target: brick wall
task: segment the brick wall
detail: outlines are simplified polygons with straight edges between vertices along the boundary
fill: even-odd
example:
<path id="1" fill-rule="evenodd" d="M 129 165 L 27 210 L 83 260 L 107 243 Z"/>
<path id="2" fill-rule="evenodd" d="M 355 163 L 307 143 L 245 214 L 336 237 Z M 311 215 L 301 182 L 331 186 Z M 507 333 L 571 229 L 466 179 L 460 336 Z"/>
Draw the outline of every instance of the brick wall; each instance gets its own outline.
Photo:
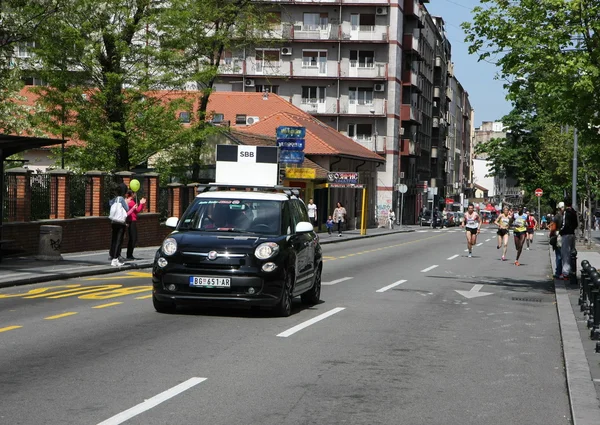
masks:
<path id="1" fill-rule="evenodd" d="M 109 251 L 111 235 L 111 223 L 107 217 L 84 217 L 75 219 L 55 220 L 45 220 L 33 222 L 5 223 L 2 228 L 2 238 L 15 241 L 5 246 L 9 250 L 17 249 L 27 255 L 34 255 L 38 253 L 39 237 L 39 226 L 44 225 L 58 225 L 63 227 L 63 239 L 61 243 L 61 253 L 101 250 Z M 161 244 L 163 239 L 173 230 L 159 223 L 159 214 L 149 213 L 140 213 L 138 217 L 138 247 L 157 246 Z M 125 248 L 127 243 L 127 236 L 122 246 Z"/>

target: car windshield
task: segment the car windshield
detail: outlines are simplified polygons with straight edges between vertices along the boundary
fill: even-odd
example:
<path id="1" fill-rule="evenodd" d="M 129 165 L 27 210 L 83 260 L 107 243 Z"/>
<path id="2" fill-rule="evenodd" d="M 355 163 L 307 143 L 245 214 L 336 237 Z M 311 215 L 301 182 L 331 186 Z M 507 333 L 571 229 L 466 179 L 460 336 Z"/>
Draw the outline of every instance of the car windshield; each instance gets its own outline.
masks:
<path id="1" fill-rule="evenodd" d="M 178 226 L 178 230 L 188 230 L 218 232 L 246 232 L 275 235 L 280 232 L 281 203 L 277 201 L 265 200 L 231 199 L 222 199 L 196 198 L 183 215 Z"/>

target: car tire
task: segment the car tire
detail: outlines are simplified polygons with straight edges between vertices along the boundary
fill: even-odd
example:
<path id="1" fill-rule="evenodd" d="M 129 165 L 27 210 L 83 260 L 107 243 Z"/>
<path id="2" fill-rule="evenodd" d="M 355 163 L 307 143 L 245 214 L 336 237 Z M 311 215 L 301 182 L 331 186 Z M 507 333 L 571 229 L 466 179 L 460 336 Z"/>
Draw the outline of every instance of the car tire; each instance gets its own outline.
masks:
<path id="1" fill-rule="evenodd" d="M 306 292 L 301 295 L 301 300 L 303 304 L 310 305 L 315 305 L 319 303 L 320 299 L 321 285 L 321 281 L 322 267 L 319 267 L 315 275 L 313 286 Z"/>
<path id="2" fill-rule="evenodd" d="M 157 298 L 153 295 L 152 297 L 153 305 L 155 309 L 158 313 L 167 314 L 171 314 L 176 312 L 176 305 L 172 302 L 162 302 L 156 299 Z"/>
<path id="3" fill-rule="evenodd" d="M 288 317 L 291 315 L 292 307 L 292 302 L 293 298 L 292 293 L 293 278 L 292 280 L 293 270 L 291 271 L 286 271 L 284 276 L 283 285 L 281 296 L 280 300 L 274 309 L 275 314 L 280 317 Z"/>

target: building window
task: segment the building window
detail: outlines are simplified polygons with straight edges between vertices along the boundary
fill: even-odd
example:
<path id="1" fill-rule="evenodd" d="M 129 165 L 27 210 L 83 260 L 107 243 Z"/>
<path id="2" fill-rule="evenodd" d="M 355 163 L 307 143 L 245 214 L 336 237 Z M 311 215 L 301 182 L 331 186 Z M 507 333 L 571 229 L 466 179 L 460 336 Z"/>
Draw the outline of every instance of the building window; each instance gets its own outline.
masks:
<path id="1" fill-rule="evenodd" d="M 368 105 L 373 105 L 373 88 L 351 87 L 349 89 L 349 104 Z"/>
<path id="2" fill-rule="evenodd" d="M 20 58 L 27 58 L 31 57 L 31 52 L 30 50 L 35 47 L 35 43 L 33 42 L 21 42 L 23 43 L 18 43 L 16 46 L 16 50 L 15 55 Z"/>
<path id="3" fill-rule="evenodd" d="M 182 123 L 190 123 L 190 113 L 188 112 L 180 112 L 179 115 L 179 121 Z"/>
<path id="4" fill-rule="evenodd" d="M 375 28 L 375 14 L 351 14 L 351 31 L 373 32 Z"/>
<path id="5" fill-rule="evenodd" d="M 372 124 L 349 124 L 347 133 L 348 137 L 352 138 L 356 140 L 369 140 L 373 137 Z"/>
<path id="6" fill-rule="evenodd" d="M 255 55 L 256 63 L 256 72 L 261 73 L 263 72 L 264 68 L 279 68 L 280 64 L 280 49 L 256 49 L 256 57 Z"/>
<path id="7" fill-rule="evenodd" d="M 267 22 L 270 28 L 273 29 L 278 29 L 281 25 L 281 12 L 269 12 L 267 16 Z"/>
<path id="8" fill-rule="evenodd" d="M 276 94 L 278 94 L 279 85 L 256 85 L 255 88 L 256 88 L 256 92 L 261 92 L 259 93 L 266 92 Z"/>
<path id="9" fill-rule="evenodd" d="M 314 31 L 323 30 L 327 29 L 328 23 L 328 13 L 304 13 L 303 18 L 303 31 Z"/>
<path id="10" fill-rule="evenodd" d="M 374 68 L 374 51 L 366 51 L 350 50 L 350 67 L 367 68 Z"/>
<path id="11" fill-rule="evenodd" d="M 326 73 L 327 65 L 327 51 L 311 51 L 303 50 L 302 68 L 318 68 L 320 73 Z"/>
<path id="12" fill-rule="evenodd" d="M 306 86 L 302 86 L 302 104 L 310 104 L 325 103 L 326 93 L 326 87 Z"/>
<path id="13" fill-rule="evenodd" d="M 236 117 L 236 125 L 246 125 L 246 115 L 244 114 L 237 114 Z"/>
<path id="14" fill-rule="evenodd" d="M 42 79 L 34 77 L 24 77 L 23 79 L 24 85 L 29 86 L 45 86 L 46 84 Z"/>

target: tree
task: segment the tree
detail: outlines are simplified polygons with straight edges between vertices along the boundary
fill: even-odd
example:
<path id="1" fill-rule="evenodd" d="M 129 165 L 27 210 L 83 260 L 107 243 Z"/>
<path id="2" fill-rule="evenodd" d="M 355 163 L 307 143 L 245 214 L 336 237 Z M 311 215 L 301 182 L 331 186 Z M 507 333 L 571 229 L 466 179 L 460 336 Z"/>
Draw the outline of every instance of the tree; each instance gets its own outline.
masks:
<path id="1" fill-rule="evenodd" d="M 230 59 L 233 55 L 242 56 L 242 51 L 258 45 L 269 45 L 277 23 L 276 5 L 263 4 L 252 0 L 173 0 L 159 24 L 157 30 L 161 35 L 161 44 L 165 50 L 162 58 L 178 70 L 178 85 L 182 87 L 191 83 L 199 92 L 199 97 L 194 104 L 195 109 L 191 127 L 185 136 L 169 148 L 170 155 L 162 157 L 157 164 L 159 168 L 167 168 L 174 172 L 185 169 L 191 164 L 191 175 L 177 173 L 182 180 L 198 181 L 200 177 L 200 170 L 207 153 L 206 141 L 224 129 L 206 122 L 212 112 L 208 110 L 209 98 L 226 56 Z"/>

